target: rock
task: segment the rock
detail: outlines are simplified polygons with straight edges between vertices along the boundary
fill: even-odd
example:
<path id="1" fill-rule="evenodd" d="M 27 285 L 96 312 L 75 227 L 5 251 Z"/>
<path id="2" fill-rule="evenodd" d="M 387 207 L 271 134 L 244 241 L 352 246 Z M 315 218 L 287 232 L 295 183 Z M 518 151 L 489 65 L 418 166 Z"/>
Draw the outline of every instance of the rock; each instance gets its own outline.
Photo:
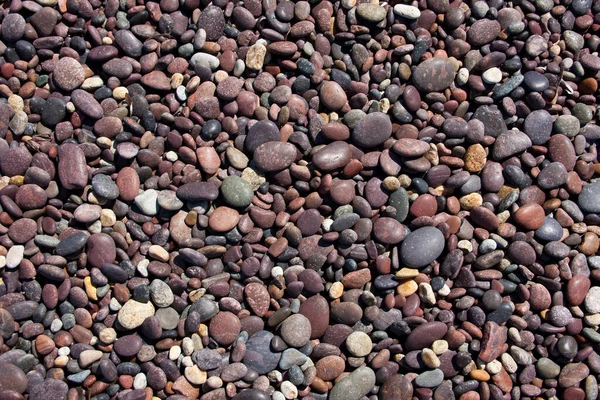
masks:
<path id="1" fill-rule="evenodd" d="M 400 250 L 401 259 L 404 264 L 412 268 L 418 268 L 425 267 L 440 256 L 443 251 L 445 246 L 445 242 L 443 234 L 438 229 L 431 227 L 424 227 L 408 234 L 402 243 Z"/>
<path id="2" fill-rule="evenodd" d="M 588 213 L 600 213 L 600 184 L 595 183 L 591 183 L 584 186 L 579 195 L 577 203 L 579 207 L 583 212 Z"/>
<path id="3" fill-rule="evenodd" d="M 289 346 L 296 347 L 302 347 L 309 342 L 311 335 L 311 325 L 310 320 L 301 314 L 294 314 L 286 319 L 282 324 L 280 329 L 282 338 Z"/>
<path id="4" fill-rule="evenodd" d="M 12 364 L 5 362 L 0 362 L 0 391 L 13 391 L 22 394 L 26 391 L 28 384 L 28 379 L 24 372 L 18 367 Z"/>
<path id="5" fill-rule="evenodd" d="M 142 325 L 145 319 L 154 316 L 155 312 L 155 309 L 151 302 L 145 303 L 141 303 L 132 299 L 127 301 L 119 311 L 118 314 L 118 320 L 121 326 L 126 329 L 135 329 Z"/>
<path id="6" fill-rule="evenodd" d="M 68 190 L 82 189 L 87 185 L 88 179 L 88 171 L 84 152 L 79 146 L 69 143 L 65 143 L 59 147 L 59 154 L 58 173 L 61 185 Z"/>
<path id="7" fill-rule="evenodd" d="M 270 347 L 271 341 L 274 336 L 271 332 L 265 331 L 259 331 L 249 338 L 246 344 L 246 353 L 243 359 L 243 363 L 248 367 L 254 370 L 259 374 L 266 374 L 272 370 L 276 369 L 281 357 L 281 353 L 272 351 L 271 346 Z"/>
<path id="8" fill-rule="evenodd" d="M 59 60 L 53 70 L 53 80 L 60 89 L 66 91 L 71 91 L 78 88 L 84 82 L 85 78 L 84 69 L 78 61 L 69 57 L 64 57 Z"/>
<path id="9" fill-rule="evenodd" d="M 241 208 L 249 206 L 252 202 L 254 195 L 252 188 L 248 182 L 241 178 L 236 176 L 229 176 L 223 180 L 220 189 L 225 201 L 234 207 L 239 207 Z"/>
<path id="10" fill-rule="evenodd" d="M 352 132 L 352 138 L 353 142 L 362 147 L 369 148 L 375 147 L 380 145 L 390 137 L 392 133 L 392 125 L 389 116 L 380 112 L 376 112 L 367 115 L 357 123 Z"/>
<path id="11" fill-rule="evenodd" d="M 456 72 L 452 63 L 446 59 L 436 58 L 431 58 L 420 63 L 414 71 L 412 77 L 415 86 L 420 90 L 424 92 L 439 92 L 449 87 L 454 80 Z"/>
<path id="12" fill-rule="evenodd" d="M 266 172 L 272 172 L 284 169 L 290 166 L 297 159 L 297 152 L 296 148 L 293 144 L 284 142 L 266 142 L 257 147 L 254 153 L 254 162 L 256 163 L 257 167 Z"/>
<path id="13" fill-rule="evenodd" d="M 375 373 L 368 367 L 360 367 L 354 371 L 348 376 L 337 383 L 335 385 L 330 392 L 329 399 L 334 400 L 358 400 L 370 392 L 375 384 Z"/>

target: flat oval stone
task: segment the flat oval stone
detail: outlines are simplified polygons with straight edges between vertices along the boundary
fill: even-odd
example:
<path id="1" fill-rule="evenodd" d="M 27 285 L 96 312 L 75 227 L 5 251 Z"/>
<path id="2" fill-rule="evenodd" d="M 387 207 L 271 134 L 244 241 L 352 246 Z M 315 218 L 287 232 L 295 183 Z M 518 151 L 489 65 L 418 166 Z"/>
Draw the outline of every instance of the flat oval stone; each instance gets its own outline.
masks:
<path id="1" fill-rule="evenodd" d="M 397 220 L 392 218 L 383 217 L 378 219 L 373 226 L 373 232 L 378 241 L 385 244 L 396 244 L 400 242 L 404 239 L 405 234 L 404 230 L 404 226 Z"/>
<path id="2" fill-rule="evenodd" d="M 94 97 L 93 95 L 85 91 L 80 89 L 75 89 L 71 94 L 71 100 L 75 106 L 78 111 L 94 119 L 101 119 L 104 114 L 102 107 Z"/>
<path id="3" fill-rule="evenodd" d="M 322 336 L 329 326 L 330 309 L 327 300 L 323 297 L 319 295 L 316 295 L 309 298 L 301 304 L 299 313 L 305 316 L 310 321 L 311 329 L 311 334 L 310 339 L 313 340 Z"/>
<path id="4" fill-rule="evenodd" d="M 74 232 L 62 240 L 60 242 L 55 249 L 55 254 L 62 256 L 66 256 L 74 254 L 82 250 L 87 242 L 89 235 L 84 232 Z"/>
<path id="5" fill-rule="evenodd" d="M 267 120 L 261 120 L 251 126 L 244 141 L 245 148 L 251 153 L 255 151 L 257 147 L 264 143 L 273 141 L 276 142 L 280 141 L 280 133 L 278 127 L 274 122 Z"/>
<path id="6" fill-rule="evenodd" d="M 405 343 L 408 350 L 419 350 L 429 346 L 434 342 L 444 337 L 448 330 L 447 326 L 442 322 L 435 321 L 431 322 L 428 322 L 421 325 L 414 329 L 407 338 Z"/>
<path id="7" fill-rule="evenodd" d="M 53 80 L 60 89 L 66 91 L 71 91 L 78 88 L 84 82 L 85 78 L 84 70 L 81 64 L 75 59 L 68 57 L 64 57 L 57 62 L 53 72 Z"/>
<path id="8" fill-rule="evenodd" d="M 2 153 L 2 157 L 0 157 L 0 170 L 5 175 L 9 177 L 17 175 L 24 175 L 31 164 L 33 157 L 26 147 L 17 147 L 8 149 Z"/>
<path id="9" fill-rule="evenodd" d="M 335 385 L 331 390 L 329 396 L 329 400 L 358 400 L 360 399 L 371 391 L 376 383 L 374 371 L 368 367 L 360 367 L 354 371 L 348 376 L 337 383 Z"/>
<path id="10" fill-rule="evenodd" d="M 177 191 L 177 197 L 184 201 L 198 202 L 196 201 L 211 201 L 217 198 L 219 193 L 219 189 L 215 185 L 210 182 L 191 182 L 193 183 L 188 183 L 179 187 Z"/>
<path id="11" fill-rule="evenodd" d="M 553 123 L 552 116 L 545 110 L 534 110 L 526 117 L 523 126 L 524 133 L 531 139 L 533 145 L 541 145 L 547 142 L 550 138 L 552 131 Z"/>
<path id="12" fill-rule="evenodd" d="M 275 352 L 271 349 L 271 342 L 274 336 L 271 332 L 265 331 L 263 330 L 258 332 L 249 338 L 246 344 L 246 353 L 243 359 L 243 363 L 248 367 L 254 370 L 259 374 L 265 374 L 277 368 L 281 357 L 281 353 Z"/>
<path id="13" fill-rule="evenodd" d="M 501 28 L 500 24 L 498 21 L 486 19 L 482 19 L 475 22 L 467 31 L 467 39 L 470 44 L 474 46 L 478 47 L 482 46 L 491 42 L 500 34 Z"/>
<path id="14" fill-rule="evenodd" d="M 445 245 L 445 240 L 441 231 L 433 227 L 423 227 L 412 232 L 406 237 L 402 243 L 400 250 L 401 259 L 404 264 L 412 268 L 420 268 L 428 265 L 440 256 L 444 249 Z"/>
<path id="15" fill-rule="evenodd" d="M 454 80 L 456 73 L 453 65 L 449 60 L 440 58 L 431 58 L 424 61 L 414 70 L 412 77 L 414 84 L 418 89 L 424 92 L 439 92 L 444 90 L 450 86 Z"/>
<path id="16" fill-rule="evenodd" d="M 311 334 L 311 327 L 310 320 L 301 314 L 294 314 L 287 318 L 282 324 L 280 330 L 282 337 L 287 344 L 293 347 L 301 347 L 309 342 Z"/>
<path id="17" fill-rule="evenodd" d="M 600 184 L 596 183 L 591 183 L 584 186 L 579 195 L 578 200 L 578 205 L 581 210 L 586 213 L 600 213 Z"/>
<path id="18" fill-rule="evenodd" d="M 344 168 L 350 161 L 352 157 L 351 147 L 346 142 L 336 141 L 329 144 L 317 151 L 312 157 L 314 166 L 322 171 L 329 172 L 340 168 Z"/>
<path id="19" fill-rule="evenodd" d="M 298 152 L 296 148 L 293 144 L 285 142 L 266 142 L 257 147 L 254 153 L 254 162 L 256 163 L 257 167 L 264 171 L 269 172 L 279 171 L 288 167 L 296 160 Z"/>
<path id="20" fill-rule="evenodd" d="M 352 132 L 352 138 L 353 142 L 362 147 L 371 148 L 378 146 L 385 142 L 392 135 L 392 125 L 388 115 L 380 112 L 375 112 L 364 116 L 355 126 Z"/>
<path id="21" fill-rule="evenodd" d="M 224 199 L 228 203 L 233 206 L 243 208 L 251 204 L 254 196 L 254 193 L 250 184 L 245 180 L 236 176 L 229 176 L 223 180 L 220 189 Z"/>
<path id="22" fill-rule="evenodd" d="M 12 364 L 5 362 L 0 362 L 0 391 L 13 391 L 18 393 L 23 394 L 27 388 L 28 384 L 28 379 L 22 369 Z"/>
<path id="23" fill-rule="evenodd" d="M 494 144 L 492 155 L 495 160 L 501 160 L 520 153 L 532 146 L 531 139 L 525 134 L 516 130 L 510 130 L 499 135 Z"/>
<path id="24" fill-rule="evenodd" d="M 71 143 L 64 143 L 59 148 L 59 154 L 58 173 L 61 184 L 64 188 L 69 190 L 82 189 L 87 185 L 88 179 L 88 171 L 84 151 L 78 146 Z"/>
<path id="25" fill-rule="evenodd" d="M 543 223 L 535 232 L 535 235 L 538 239 L 546 241 L 556 241 L 561 239 L 563 234 L 563 229 L 559 222 L 555 219 L 549 216 L 546 216 Z"/>

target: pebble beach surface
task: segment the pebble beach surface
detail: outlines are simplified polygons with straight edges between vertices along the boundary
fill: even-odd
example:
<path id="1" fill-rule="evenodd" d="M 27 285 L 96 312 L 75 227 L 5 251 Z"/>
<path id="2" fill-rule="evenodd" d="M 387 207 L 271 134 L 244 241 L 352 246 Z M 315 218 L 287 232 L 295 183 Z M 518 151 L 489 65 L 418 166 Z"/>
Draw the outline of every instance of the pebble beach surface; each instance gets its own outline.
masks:
<path id="1" fill-rule="evenodd" d="M 6 0 L 0 14 L 0 400 L 293 400 L 597 400 L 600 371 L 600 182 L 598 107 L 600 0 L 431 0 L 382 2 L 347 0 Z"/>

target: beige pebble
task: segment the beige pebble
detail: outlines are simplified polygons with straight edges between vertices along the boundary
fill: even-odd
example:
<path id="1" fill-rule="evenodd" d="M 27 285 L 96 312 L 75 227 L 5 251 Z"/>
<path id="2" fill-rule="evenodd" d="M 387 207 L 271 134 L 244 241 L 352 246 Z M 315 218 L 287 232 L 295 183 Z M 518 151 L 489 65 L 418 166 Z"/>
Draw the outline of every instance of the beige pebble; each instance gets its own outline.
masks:
<path id="1" fill-rule="evenodd" d="M 438 357 L 434 351 L 428 348 L 424 348 L 422 351 L 421 356 L 426 366 L 430 368 L 438 368 L 441 364 L 441 363 Z"/>
<path id="2" fill-rule="evenodd" d="M 197 385 L 201 385 L 205 383 L 207 378 L 207 374 L 206 371 L 203 371 L 196 365 L 189 367 L 185 368 L 184 373 L 187 380 L 191 383 Z"/>
<path id="3" fill-rule="evenodd" d="M 334 282 L 329 289 L 329 296 L 333 299 L 337 299 L 341 297 L 343 293 L 344 289 L 343 283 L 339 282 Z"/>
<path id="4" fill-rule="evenodd" d="M 153 245 L 148 249 L 148 253 L 151 257 L 159 260 L 165 262 L 169 261 L 169 253 L 162 247 L 157 245 Z"/>
<path id="5" fill-rule="evenodd" d="M 419 287 L 417 283 L 413 280 L 409 280 L 397 286 L 397 293 L 407 297 L 411 295 L 417 291 Z"/>

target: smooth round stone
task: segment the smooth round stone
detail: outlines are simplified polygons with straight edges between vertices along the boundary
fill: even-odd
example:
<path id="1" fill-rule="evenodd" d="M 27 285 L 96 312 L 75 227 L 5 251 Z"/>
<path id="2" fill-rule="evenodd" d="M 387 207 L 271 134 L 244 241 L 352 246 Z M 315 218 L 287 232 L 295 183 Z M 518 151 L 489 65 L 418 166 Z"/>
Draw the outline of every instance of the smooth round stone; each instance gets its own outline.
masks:
<path id="1" fill-rule="evenodd" d="M 255 151 L 257 147 L 264 143 L 274 141 L 276 142 L 280 140 L 280 135 L 278 127 L 274 122 L 267 120 L 262 120 L 251 126 L 245 139 L 244 144 L 245 148 L 251 153 Z"/>
<path id="2" fill-rule="evenodd" d="M 380 145 L 386 141 L 392 134 L 392 125 L 388 115 L 380 112 L 375 112 L 364 116 L 354 127 L 352 134 L 352 140 L 359 146 L 366 148 L 372 148 Z"/>
<path id="3" fill-rule="evenodd" d="M 266 172 L 272 172 L 282 170 L 289 167 L 296 159 L 298 152 L 296 148 L 292 143 L 284 142 L 273 142 L 264 143 L 257 147 L 254 153 L 254 161 L 258 168 Z"/>
<path id="4" fill-rule="evenodd" d="M 530 91 L 535 92 L 542 92 L 549 87 L 549 82 L 547 78 L 542 74 L 536 71 L 528 71 L 523 75 L 524 77 L 523 85 Z"/>
<path id="5" fill-rule="evenodd" d="M 0 391 L 13 391 L 18 393 L 23 394 L 27 388 L 28 384 L 28 379 L 22 369 L 18 367 L 13 364 L 5 362 L 0 362 Z"/>
<path id="6" fill-rule="evenodd" d="M 71 91 L 78 88 L 85 81 L 85 74 L 82 65 L 75 59 L 68 57 L 64 57 L 59 60 L 53 70 L 53 79 L 58 88 L 65 91 Z"/>
<path id="7" fill-rule="evenodd" d="M 36 236 L 37 225 L 35 221 L 31 219 L 27 218 L 21 218 L 12 223 L 8 229 L 8 237 L 13 241 L 18 244 L 24 244 Z"/>
<path id="8" fill-rule="evenodd" d="M 428 265 L 440 256 L 444 249 L 445 245 L 445 241 L 444 236 L 441 231 L 433 227 L 423 227 L 411 232 L 404 240 L 401 245 L 400 252 L 402 263 L 411 268 L 421 268 Z"/>
<path id="9" fill-rule="evenodd" d="M 289 348 L 282 352 L 282 356 L 279 363 L 279 367 L 284 370 L 289 370 L 293 366 L 300 366 L 304 364 L 307 360 L 307 356 L 299 351 L 293 348 Z"/>
<path id="10" fill-rule="evenodd" d="M 371 338 L 366 333 L 362 332 L 354 332 L 346 338 L 346 347 L 351 354 L 356 357 L 365 357 L 371 352 L 372 344 Z"/>
<path id="11" fill-rule="evenodd" d="M 568 282 L 566 290 L 566 295 L 568 302 L 572 305 L 577 306 L 581 305 L 584 301 L 590 289 L 591 283 L 589 278 L 584 275 L 574 275 Z"/>
<path id="12" fill-rule="evenodd" d="M 106 175 L 99 174 L 92 177 L 92 187 L 97 195 L 106 199 L 111 200 L 117 199 L 119 196 L 119 190 L 116 184 L 110 177 Z"/>
<path id="13" fill-rule="evenodd" d="M 16 42 L 24 36 L 26 29 L 26 23 L 25 18 L 18 13 L 13 12 L 6 15 L 2 22 L 2 26 L 1 31 L 3 40 L 7 42 Z"/>
<path id="14" fill-rule="evenodd" d="M 555 306 L 550 309 L 548 316 L 549 320 L 555 325 L 561 327 L 568 325 L 572 318 L 572 315 L 568 308 L 561 306 Z"/>
<path id="15" fill-rule="evenodd" d="M 563 134 L 569 138 L 573 138 L 579 133 L 580 129 L 580 121 L 576 116 L 572 115 L 560 115 L 554 122 L 554 129 L 558 134 Z"/>
<path id="16" fill-rule="evenodd" d="M 311 329 L 311 334 L 310 339 L 316 339 L 322 336 L 326 331 L 329 326 L 330 309 L 327 300 L 323 297 L 319 295 L 316 295 L 309 298 L 301 304 L 299 313 L 305 316 L 310 321 Z"/>
<path id="17" fill-rule="evenodd" d="M 404 221 L 408 215 L 409 209 L 409 200 L 407 191 L 403 188 L 400 188 L 390 194 L 389 198 L 388 205 L 395 208 L 396 212 L 395 219 L 400 222 L 404 222 Z"/>
<path id="18" fill-rule="evenodd" d="M 531 140 L 533 145 L 541 145 L 547 142 L 551 136 L 553 125 L 552 115 L 545 110 L 534 110 L 525 119 L 523 127 L 525 133 Z"/>
<path id="19" fill-rule="evenodd" d="M 9 177 L 17 175 L 24 175 L 31 164 L 33 157 L 26 147 L 15 147 L 2 152 L 2 157 L 0 157 L 0 170 L 5 175 Z"/>
<path id="20" fill-rule="evenodd" d="M 74 254 L 82 250 L 86 244 L 89 236 L 86 232 L 74 232 L 62 240 L 60 242 L 55 249 L 55 254 L 62 256 L 66 256 Z"/>
<path id="21" fill-rule="evenodd" d="M 225 26 L 225 19 L 223 11 L 221 8 L 212 5 L 205 8 L 200 15 L 198 19 L 197 25 L 199 29 L 203 29 L 206 33 L 206 40 L 211 41 L 217 41 L 223 34 Z"/>
<path id="22" fill-rule="evenodd" d="M 548 165 L 541 171 L 537 177 L 537 184 L 541 189 L 546 190 L 557 188 L 567 183 L 568 173 L 565 167 L 562 163 L 557 162 L 553 162 Z"/>
<path id="23" fill-rule="evenodd" d="M 532 143 L 530 138 L 525 134 L 519 131 L 511 130 L 499 135 L 494 144 L 492 155 L 494 160 L 501 160 L 520 153 L 531 147 Z"/>
<path id="24" fill-rule="evenodd" d="M 327 81 L 323 83 L 320 89 L 320 99 L 324 106 L 331 110 L 336 111 L 340 110 L 346 103 L 347 99 L 346 94 L 342 88 L 337 82 L 331 81 Z M 364 3 L 360 5 L 369 5 Z M 382 9 L 384 8 L 378 7 Z"/>
<path id="25" fill-rule="evenodd" d="M 346 166 L 350 161 L 352 157 L 352 149 L 346 142 L 340 141 L 335 141 L 318 150 L 313 156 L 312 160 L 314 166 L 322 171 L 329 172 Z"/>
<path id="26" fill-rule="evenodd" d="M 270 400 L 271 396 L 265 392 L 261 390 L 257 389 L 247 389 L 242 391 L 233 397 L 232 400 Z"/>
<path id="27" fill-rule="evenodd" d="M 579 195 L 577 203 L 580 209 L 585 213 L 600 213 L 600 184 L 596 183 L 591 183 L 584 186 Z"/>
<path id="28" fill-rule="evenodd" d="M 434 342 L 444 337 L 448 330 L 447 326 L 443 322 L 433 321 L 435 322 L 430 322 L 420 325 L 411 332 L 406 341 L 406 348 L 409 350 L 419 350 L 429 346 Z"/>
<path id="29" fill-rule="evenodd" d="M 442 382 L 444 378 L 443 372 L 439 369 L 435 369 L 433 370 L 427 371 L 420 374 L 415 378 L 415 384 L 420 387 L 425 388 L 433 388 L 439 386 Z"/>
<path id="30" fill-rule="evenodd" d="M 211 337 L 221 345 L 227 346 L 233 343 L 236 339 L 240 332 L 241 324 L 236 315 L 227 311 L 223 311 L 218 313 L 211 321 L 209 327 L 209 333 Z"/>
<path id="31" fill-rule="evenodd" d="M 243 359 L 243 363 L 248 367 L 254 370 L 259 374 L 266 374 L 277 368 L 281 357 L 281 353 L 275 352 L 271 349 L 271 342 L 274 336 L 271 332 L 265 331 L 263 330 L 256 333 L 247 340 L 246 345 L 246 353 Z"/>
<path id="32" fill-rule="evenodd" d="M 220 189 L 224 199 L 228 203 L 233 206 L 242 208 L 249 206 L 252 202 L 254 195 L 252 188 L 247 181 L 237 176 L 229 176 L 223 180 Z"/>
<path id="33" fill-rule="evenodd" d="M 418 89 L 424 92 L 439 92 L 444 90 L 450 86 L 454 80 L 456 73 L 454 66 L 449 60 L 440 58 L 430 58 L 417 66 L 413 73 L 412 78 L 415 85 Z"/>
<path id="34" fill-rule="evenodd" d="M 120 356 L 125 357 L 132 357 L 136 355 L 140 350 L 143 344 L 142 340 L 139 336 L 135 335 L 127 335 L 119 338 L 115 341 L 114 345 L 114 349 L 116 353 Z"/>
<path id="35" fill-rule="evenodd" d="M 301 347 L 309 342 L 311 334 L 311 323 L 303 314 L 294 314 L 286 319 L 282 324 L 280 332 L 283 339 L 287 344 L 293 347 Z"/>
<path id="36" fill-rule="evenodd" d="M 571 336 L 566 335 L 560 338 L 557 343 L 557 348 L 560 354 L 569 359 L 573 358 L 577 353 L 578 349 L 578 345 L 575 339 Z"/>
<path id="37" fill-rule="evenodd" d="M 382 21 L 385 17 L 387 13 L 386 14 L 386 9 L 376 4 L 368 3 L 360 3 L 357 8 L 356 11 L 359 16 L 367 21 L 375 23 Z"/>
<path id="38" fill-rule="evenodd" d="M 495 67 L 494 67 L 487 70 L 482 74 L 482 78 L 485 83 L 492 84 L 499 83 L 502 79 L 502 72 L 499 68 Z"/>
<path id="39" fill-rule="evenodd" d="M 212 370 L 218 368 L 222 362 L 222 358 L 220 354 L 215 350 L 206 349 L 202 349 L 197 351 L 192 354 L 192 359 L 200 369 L 205 370 Z"/>
<path id="40" fill-rule="evenodd" d="M 296 220 L 296 225 L 304 237 L 313 235 L 319 231 L 323 219 L 318 210 L 314 209 L 310 209 L 301 213 L 297 221 Z"/>
<path id="41" fill-rule="evenodd" d="M 239 211 L 228 207 L 223 206 L 219 207 L 212 212 L 209 218 L 209 227 L 213 230 L 217 232 L 227 232 L 234 228 L 238 223 L 240 219 Z"/>
<path id="42" fill-rule="evenodd" d="M 33 386 L 29 393 L 29 399 L 34 400 L 53 400 L 66 399 L 69 388 L 65 382 L 59 380 L 51 379 L 47 379 L 41 383 Z"/>
<path id="43" fill-rule="evenodd" d="M 389 244 L 396 244 L 404 239 L 405 231 L 403 225 L 398 220 L 391 218 L 384 217 L 378 219 L 375 223 L 373 227 L 373 232 L 375 236 L 380 243 Z"/>
<path id="44" fill-rule="evenodd" d="M 158 193 L 157 201 L 160 208 L 171 211 L 175 211 L 180 209 L 185 205 L 182 201 L 178 199 L 175 191 L 169 190 L 163 190 Z"/>
<path id="45" fill-rule="evenodd" d="M 360 399 L 371 391 L 375 385 L 376 380 L 374 371 L 368 367 L 360 367 L 340 381 L 336 383 L 330 392 L 329 397 L 330 400 L 358 400 Z"/>
<path id="46" fill-rule="evenodd" d="M 555 378 L 559 375 L 560 371 L 560 366 L 550 359 L 545 357 L 543 357 L 538 360 L 536 364 L 536 368 L 538 372 L 540 377 L 546 379 L 551 379 Z"/>
<path id="47" fill-rule="evenodd" d="M 546 216 L 543 223 L 535 232 L 535 236 L 539 239 L 545 241 L 556 241 L 561 239 L 563 234 L 563 229 L 559 222 L 555 219 L 549 216 Z"/>
<path id="48" fill-rule="evenodd" d="M 600 312 L 600 287 L 596 286 L 590 288 L 585 297 L 584 304 L 586 310 L 590 313 L 595 314 Z"/>

